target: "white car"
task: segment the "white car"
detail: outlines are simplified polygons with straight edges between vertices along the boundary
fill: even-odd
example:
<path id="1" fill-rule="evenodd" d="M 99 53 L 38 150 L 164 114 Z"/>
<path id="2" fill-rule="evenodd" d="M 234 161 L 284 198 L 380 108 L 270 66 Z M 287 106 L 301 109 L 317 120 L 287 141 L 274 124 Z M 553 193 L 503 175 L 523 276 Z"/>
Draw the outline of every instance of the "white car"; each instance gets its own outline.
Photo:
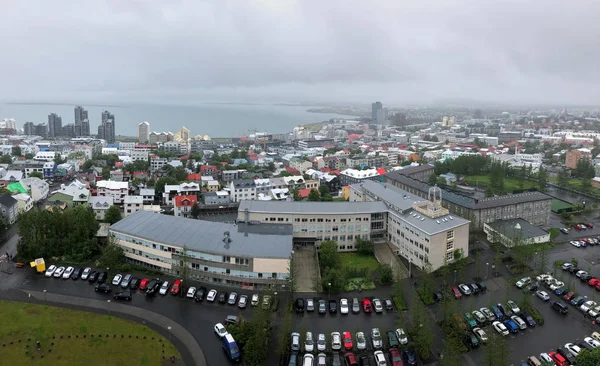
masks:
<path id="1" fill-rule="evenodd" d="M 581 351 L 581 349 L 579 346 L 572 343 L 567 343 L 566 345 L 565 343 L 565 348 L 570 352 L 572 353 L 574 357 L 577 357 Z"/>
<path id="2" fill-rule="evenodd" d="M 527 325 L 523 319 L 516 315 L 514 315 L 509 318 L 520 328 L 518 329 L 525 330 L 527 327 Z"/>
<path id="3" fill-rule="evenodd" d="M 251 300 L 251 305 L 253 306 L 257 306 L 259 303 L 259 295 L 257 294 L 253 294 Z M 216 291 L 215 292 L 216 294 Z"/>
<path id="4" fill-rule="evenodd" d="M 340 313 L 343 314 L 348 314 L 349 310 L 348 300 L 346 298 L 342 298 L 341 300 L 340 298 Z"/>
<path id="5" fill-rule="evenodd" d="M 56 278 L 60 278 L 64 272 L 65 271 L 65 267 L 61 267 L 63 266 L 59 267 L 58 267 L 54 273 L 54 275 L 52 275 Z"/>
<path id="6" fill-rule="evenodd" d="M 578 241 L 570 241 L 570 244 L 575 247 L 580 248 L 581 246 L 580 242 Z"/>
<path id="7" fill-rule="evenodd" d="M 317 366 L 326 366 L 326 363 L 327 357 L 325 353 L 319 353 L 317 356 Z"/>
<path id="8" fill-rule="evenodd" d="M 547 353 L 540 353 L 540 360 L 545 363 L 548 364 L 552 365 L 554 362 Z"/>
<path id="9" fill-rule="evenodd" d="M 537 290 L 539 291 L 536 291 L 536 296 L 545 301 L 548 301 L 550 298 L 549 294 L 546 292 L 541 290 Z"/>
<path id="10" fill-rule="evenodd" d="M 372 301 L 374 309 L 376 313 L 380 313 L 383 312 L 383 307 L 382 302 L 378 299 L 373 299 Z"/>
<path id="11" fill-rule="evenodd" d="M 564 263 L 563 262 L 562 268 L 563 270 L 567 270 L 572 267 L 573 267 L 573 264 L 568 262 Z"/>
<path id="12" fill-rule="evenodd" d="M 323 352 L 326 351 L 326 347 L 327 345 L 326 341 L 325 334 L 321 333 L 317 335 L 317 349 L 319 352 Z"/>
<path id="13" fill-rule="evenodd" d="M 474 310 L 472 313 L 473 316 L 478 323 L 482 324 L 486 323 L 487 319 L 485 315 L 481 312 L 478 310 Z"/>
<path id="14" fill-rule="evenodd" d="M 465 295 L 470 295 L 471 293 L 471 289 L 465 284 L 460 284 L 459 287 L 460 291 Z"/>
<path id="15" fill-rule="evenodd" d="M 400 344 L 404 345 L 408 344 L 408 339 L 406 333 L 403 328 L 399 328 L 397 329 L 396 330 L 396 335 Z"/>
<path id="16" fill-rule="evenodd" d="M 363 332 L 358 332 L 356 335 L 356 346 L 357 350 L 365 350 L 366 348 L 366 338 Z"/>
<path id="17" fill-rule="evenodd" d="M 74 267 L 70 266 L 69 267 L 68 266 L 62 276 L 63 279 L 69 279 L 72 274 L 74 270 Z"/>
<path id="18" fill-rule="evenodd" d="M 553 277 L 549 274 L 541 274 L 536 277 L 536 281 L 546 281 L 547 278 L 551 278 Z"/>
<path id="19" fill-rule="evenodd" d="M 569 229 L 565 228 L 561 228 L 560 231 L 565 234 L 568 234 L 569 233 Z"/>
<path id="20" fill-rule="evenodd" d="M 46 269 L 45 276 L 46 277 L 52 277 L 57 268 L 55 265 L 51 265 Z"/>
<path id="21" fill-rule="evenodd" d="M 374 349 L 379 349 L 383 347 L 383 344 L 380 332 L 378 328 L 373 328 L 371 332 L 372 345 Z"/>
<path id="22" fill-rule="evenodd" d="M 531 283 L 531 278 L 529 277 L 525 277 L 516 282 L 516 287 L 521 288 L 522 288 L 527 285 Z"/>
<path id="23" fill-rule="evenodd" d="M 504 336 L 506 336 L 510 333 L 509 332 L 505 325 L 502 323 L 498 321 L 496 321 L 492 323 L 493 328 L 500 334 Z"/>
<path id="24" fill-rule="evenodd" d="M 293 332 L 291 335 L 291 350 L 295 352 L 298 352 L 300 349 L 300 334 L 296 332 Z"/>
<path id="25" fill-rule="evenodd" d="M 564 282 L 560 281 L 555 281 L 554 283 L 550 285 L 550 289 L 553 291 L 557 290 L 558 289 L 563 288 L 565 286 Z"/>
<path id="26" fill-rule="evenodd" d="M 194 287 L 190 287 L 187 292 L 186 297 L 189 298 L 193 298 L 196 292 L 196 288 Z"/>
<path id="27" fill-rule="evenodd" d="M 576 277 L 580 278 L 583 274 L 587 274 L 589 272 L 582 270 L 581 270 L 576 273 Z"/>
<path id="28" fill-rule="evenodd" d="M 520 313 L 520 309 L 514 301 L 508 299 L 507 304 L 509 308 L 514 314 L 518 314 Z"/>
<path id="29" fill-rule="evenodd" d="M 169 283 L 168 281 L 164 281 L 160 288 L 159 293 L 162 295 L 166 295 L 168 291 L 169 287 Z"/>
<path id="30" fill-rule="evenodd" d="M 217 294 L 217 291 L 213 289 L 211 289 L 208 293 L 206 299 L 209 302 L 214 302 L 216 298 Z"/>
<path id="31" fill-rule="evenodd" d="M 214 330 L 215 334 L 221 338 L 228 334 L 228 332 L 222 323 L 218 323 L 214 326 Z"/>
<path id="32" fill-rule="evenodd" d="M 313 355 L 309 353 L 305 353 L 303 357 L 302 365 L 314 365 L 314 355 Z"/>
<path id="33" fill-rule="evenodd" d="M 597 305 L 597 304 L 595 301 L 589 300 L 585 302 L 580 306 L 580 310 L 585 313 L 586 313 Z"/>
<path id="34" fill-rule="evenodd" d="M 305 352 L 309 352 L 310 353 L 314 351 L 314 342 L 312 334 L 312 332 L 306 332 L 305 337 L 305 341 L 304 346 Z"/>
<path id="35" fill-rule="evenodd" d="M 584 339 L 584 343 L 585 342 L 591 346 L 591 347 L 595 348 L 600 347 L 600 342 L 599 342 L 595 339 L 591 337 L 585 337 Z"/>
<path id="36" fill-rule="evenodd" d="M 333 351 L 337 351 L 341 350 L 342 345 L 341 342 L 341 336 L 339 332 L 332 332 L 331 335 L 332 345 L 332 349 Z"/>
<path id="37" fill-rule="evenodd" d="M 238 302 L 238 308 L 242 309 L 246 308 L 248 301 L 248 296 L 246 295 L 241 295 Z"/>
<path id="38" fill-rule="evenodd" d="M 90 267 L 86 267 L 83 271 L 81 277 L 82 280 L 87 280 L 92 270 Z"/>
<path id="39" fill-rule="evenodd" d="M 588 313 L 591 317 L 595 319 L 596 318 L 600 315 L 600 306 L 596 306 L 592 308 L 588 311 Z"/>
<path id="40" fill-rule="evenodd" d="M 117 286 L 119 285 L 122 280 L 122 275 L 120 274 L 116 274 L 113 279 L 112 281 L 112 285 Z"/>
<path id="41" fill-rule="evenodd" d="M 473 327 L 473 332 L 478 339 L 483 343 L 487 343 L 488 339 L 487 335 L 484 330 L 478 327 L 474 328 Z"/>
<path id="42" fill-rule="evenodd" d="M 375 351 L 374 354 L 375 361 L 377 366 L 386 366 L 387 364 L 383 351 Z"/>
<path id="43" fill-rule="evenodd" d="M 592 338 L 600 342 L 600 333 L 596 332 L 593 332 L 591 335 Z"/>

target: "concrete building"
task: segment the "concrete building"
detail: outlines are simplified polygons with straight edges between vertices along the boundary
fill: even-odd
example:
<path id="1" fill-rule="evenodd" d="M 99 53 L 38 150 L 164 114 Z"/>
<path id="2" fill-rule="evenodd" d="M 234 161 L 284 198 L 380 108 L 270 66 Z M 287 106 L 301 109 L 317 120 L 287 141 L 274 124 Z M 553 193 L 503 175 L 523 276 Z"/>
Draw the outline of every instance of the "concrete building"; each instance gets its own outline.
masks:
<path id="1" fill-rule="evenodd" d="M 17 219 L 19 211 L 18 202 L 17 200 L 13 198 L 10 194 L 5 193 L 0 195 L 0 211 L 5 220 L 7 224 L 11 225 L 15 223 Z"/>
<path id="2" fill-rule="evenodd" d="M 193 195 L 197 197 L 201 192 L 201 186 L 197 183 L 184 183 L 177 185 L 165 185 L 163 196 L 163 201 L 165 205 L 174 205 L 174 198 L 178 196 L 189 195 Z"/>
<path id="3" fill-rule="evenodd" d="M 138 124 L 138 142 L 143 143 L 148 143 L 149 141 L 150 127 L 149 122 L 145 121 Z"/>
<path id="4" fill-rule="evenodd" d="M 148 204 L 153 204 L 155 199 L 155 189 L 153 188 L 143 188 L 139 190 L 139 195 L 142 196 L 143 200 L 143 204 L 147 205 Z"/>
<path id="5" fill-rule="evenodd" d="M 97 181 L 97 192 L 98 196 L 112 196 L 114 204 L 120 204 L 124 203 L 124 199 L 129 193 L 129 182 L 120 182 L 108 180 L 104 181 Z"/>
<path id="6" fill-rule="evenodd" d="M 229 224 L 198 220 L 192 220 L 141 211 L 127 217 L 110 227 L 110 234 L 125 251 L 125 257 L 131 262 L 175 276 L 180 276 L 184 265 L 193 280 L 249 289 L 260 289 L 270 286 L 288 285 L 291 251 L 292 253 L 292 226 L 281 224 L 253 224 L 247 223 Z"/>
<path id="7" fill-rule="evenodd" d="M 359 167 L 361 168 L 366 167 L 370 167 L 377 168 L 387 166 L 389 161 L 387 156 L 381 155 L 362 155 L 358 156 L 346 157 L 346 166 L 354 168 L 355 167 Z"/>
<path id="8" fill-rule="evenodd" d="M 103 197 L 101 196 L 93 196 L 89 198 L 87 203 L 89 208 L 93 211 L 95 215 L 97 220 L 102 221 L 105 219 L 105 215 L 108 210 L 113 204 L 113 198 L 110 196 Z"/>
<path id="9" fill-rule="evenodd" d="M 27 189 L 34 202 L 38 202 L 44 200 L 48 197 L 49 193 L 49 186 L 47 182 L 39 178 L 35 177 L 25 178 L 20 180 L 21 185 Z"/>
<path id="10" fill-rule="evenodd" d="M 17 200 L 18 208 L 18 212 L 20 213 L 24 213 L 30 211 L 33 207 L 33 199 L 27 194 L 23 193 L 19 193 L 12 196 L 13 198 Z"/>
<path id="11" fill-rule="evenodd" d="M 577 164 L 579 160 L 584 159 L 591 161 L 592 160 L 591 149 L 581 148 L 580 149 L 572 150 L 566 152 L 565 166 L 570 169 L 577 169 Z"/>
<path id="12" fill-rule="evenodd" d="M 398 174 L 406 176 L 416 180 L 424 182 L 428 182 L 429 178 L 434 172 L 435 168 L 431 165 L 425 164 L 426 165 L 414 166 L 409 166 L 402 169 L 397 170 L 393 171 Z"/>
<path id="13" fill-rule="evenodd" d="M 383 109 L 383 106 L 381 102 L 373 102 L 372 105 L 371 120 L 375 121 L 377 120 L 378 112 L 378 111 Z"/>
<path id="14" fill-rule="evenodd" d="M 365 180 L 379 180 L 380 176 L 379 172 L 375 169 L 355 170 L 357 169 L 346 169 L 341 172 L 339 177 L 341 186 L 345 186 L 353 184 L 358 183 Z"/>
<path id="15" fill-rule="evenodd" d="M 203 201 L 205 205 L 221 205 L 230 203 L 230 196 L 229 192 L 223 191 L 219 191 L 213 192 L 215 191 L 211 192 L 208 192 L 204 193 L 203 197 Z"/>
<path id="16" fill-rule="evenodd" d="M 250 179 L 240 179 L 238 180 L 234 180 L 229 184 L 230 200 L 233 202 L 240 202 L 244 200 L 253 200 L 257 197 L 255 181 Z"/>
<path id="17" fill-rule="evenodd" d="M 196 195 L 182 195 L 174 197 L 174 216 L 187 218 L 191 218 L 191 213 L 193 206 L 198 203 L 198 199 Z"/>
<path id="18" fill-rule="evenodd" d="M 540 192 L 531 192 L 479 199 L 442 190 L 444 198 L 441 204 L 453 214 L 470 220 L 477 227 L 483 229 L 484 224 L 499 220 L 515 218 L 522 218 L 536 225 L 544 226 L 549 224 L 552 197 Z M 427 198 L 431 187 L 426 183 L 401 174 L 401 169 L 385 175 L 384 180 L 392 185 L 422 198 Z"/>
<path id="19" fill-rule="evenodd" d="M 48 135 L 50 137 L 60 137 L 62 134 L 62 118 L 55 113 L 51 113 L 48 117 L 48 126 L 49 130 Z"/>
<path id="20" fill-rule="evenodd" d="M 484 231 L 487 235 L 487 239 L 493 243 L 501 243 L 508 247 L 512 247 L 516 245 L 524 245 L 546 243 L 550 241 L 550 233 L 547 231 L 536 226 L 521 218 L 516 219 L 500 220 L 490 223 L 484 224 Z"/>
<path id="21" fill-rule="evenodd" d="M 124 202 L 123 208 L 124 212 L 124 217 L 126 217 L 134 213 L 143 209 L 144 202 L 144 198 L 140 195 L 136 196 L 129 195 L 125 197 Z"/>

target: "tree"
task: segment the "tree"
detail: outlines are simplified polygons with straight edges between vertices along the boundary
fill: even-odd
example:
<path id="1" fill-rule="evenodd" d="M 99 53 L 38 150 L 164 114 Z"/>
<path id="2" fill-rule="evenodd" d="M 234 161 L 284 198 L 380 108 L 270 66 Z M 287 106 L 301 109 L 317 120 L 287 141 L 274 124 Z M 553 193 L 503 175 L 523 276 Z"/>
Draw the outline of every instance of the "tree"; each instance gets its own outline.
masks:
<path id="1" fill-rule="evenodd" d="M 24 157 L 27 159 L 33 159 L 34 155 L 35 154 L 30 153 L 26 153 L 25 155 L 24 153 Z"/>
<path id="2" fill-rule="evenodd" d="M 274 163 L 273 162 L 269 162 L 267 166 L 268 170 L 272 172 L 273 171 L 275 171 L 276 167 Z"/>
<path id="3" fill-rule="evenodd" d="M 155 187 L 156 194 L 157 193 L 163 193 L 165 185 L 176 185 L 180 183 L 177 179 L 171 176 L 167 176 L 159 178 L 156 182 Z"/>
<path id="4" fill-rule="evenodd" d="M 443 344 L 444 348 L 443 354 L 443 358 L 441 361 L 441 366 L 461 366 L 462 364 L 461 354 L 459 350 L 463 347 L 461 339 L 454 335 L 443 338 Z"/>
<path id="5" fill-rule="evenodd" d="M 192 207 L 190 213 L 191 217 L 195 219 L 196 219 L 200 216 L 201 212 L 200 208 L 198 204 L 199 203 L 195 203 Z"/>
<path id="6" fill-rule="evenodd" d="M 319 187 L 319 194 L 322 196 L 329 194 L 330 194 L 330 190 L 328 185 L 324 184 L 321 184 Z"/>
<path id="7" fill-rule="evenodd" d="M 40 179 L 43 179 L 43 174 L 41 172 L 37 171 L 32 171 L 34 172 L 29 173 L 29 177 L 36 177 Z"/>
<path id="8" fill-rule="evenodd" d="M 411 314 L 410 318 L 412 319 L 411 327 L 408 329 L 408 333 L 411 334 L 414 342 L 416 351 L 422 359 L 429 359 L 431 349 L 433 345 L 433 332 L 431 328 L 432 323 L 429 316 L 426 312 L 425 308 L 419 299 L 419 297 L 415 295 L 409 310 Z"/>
<path id="9" fill-rule="evenodd" d="M 446 186 L 447 182 L 445 178 L 440 176 L 440 177 L 437 178 L 436 184 L 439 186 Z"/>
<path id="10" fill-rule="evenodd" d="M 558 174 L 558 185 L 563 188 L 568 187 L 569 177 L 567 172 L 566 169 L 561 169 Z"/>
<path id="11" fill-rule="evenodd" d="M 583 349 L 576 358 L 576 364 L 579 366 L 595 366 L 600 365 L 600 348 L 596 348 L 592 350 Z"/>
<path id="12" fill-rule="evenodd" d="M 66 162 L 66 159 L 63 159 L 59 153 L 55 153 L 55 156 L 54 161 L 57 165 L 62 164 Z"/>
<path id="13" fill-rule="evenodd" d="M 106 166 L 102 168 L 102 177 L 106 180 L 108 180 L 110 178 L 110 174 L 111 170 L 110 167 Z"/>
<path id="14" fill-rule="evenodd" d="M 319 253 L 319 261 L 322 268 L 337 268 L 341 263 L 341 257 L 337 247 L 337 243 L 335 241 L 328 240 L 322 241 L 320 246 Z"/>
<path id="15" fill-rule="evenodd" d="M 180 276 L 184 283 L 185 283 L 189 280 L 190 276 L 189 254 L 188 251 L 187 247 L 184 245 L 180 254 L 179 253 L 180 259 L 176 267 L 177 269 L 177 274 Z"/>
<path id="16" fill-rule="evenodd" d="M 547 187 L 548 178 L 548 174 L 545 169 L 541 166 L 540 165 L 538 172 L 538 184 L 539 188 L 541 191 L 545 191 Z"/>
<path id="17" fill-rule="evenodd" d="M 21 156 L 22 154 L 21 147 L 19 146 L 13 146 L 12 149 L 12 155 L 15 156 Z"/>
<path id="18" fill-rule="evenodd" d="M 3 155 L 1 156 L 0 157 L 0 163 L 5 164 L 12 164 L 12 159 L 10 155 Z"/>
<path id="19" fill-rule="evenodd" d="M 106 222 L 110 224 L 114 224 L 122 219 L 122 215 L 120 207 L 116 205 L 111 205 L 105 214 L 104 218 Z"/>
<path id="20" fill-rule="evenodd" d="M 434 173 L 433 173 L 429 176 L 428 183 L 431 187 L 432 186 L 436 185 L 438 179 L 436 174 Z"/>
<path id="21" fill-rule="evenodd" d="M 380 264 L 378 268 L 379 279 L 381 284 L 386 285 L 388 285 L 392 283 L 394 279 L 393 270 L 390 264 Z"/>
<path id="22" fill-rule="evenodd" d="M 373 254 L 374 250 L 374 246 L 372 242 L 371 241 L 360 238 L 356 238 L 355 243 L 355 247 L 359 253 L 365 255 L 369 255 Z"/>
<path id="23" fill-rule="evenodd" d="M 485 191 L 485 196 L 488 197 L 492 197 L 494 195 L 493 190 L 491 186 L 492 185 L 488 185 Z"/>
<path id="24" fill-rule="evenodd" d="M 321 198 L 319 194 L 319 191 L 313 188 L 310 192 L 308 196 L 308 201 L 320 201 Z"/>
<path id="25" fill-rule="evenodd" d="M 117 270 L 122 267 L 125 259 L 124 254 L 123 248 L 116 244 L 116 239 L 112 238 L 111 239 L 108 244 L 102 248 L 101 255 L 98 261 L 100 266 L 104 268 L 112 268 Z"/>

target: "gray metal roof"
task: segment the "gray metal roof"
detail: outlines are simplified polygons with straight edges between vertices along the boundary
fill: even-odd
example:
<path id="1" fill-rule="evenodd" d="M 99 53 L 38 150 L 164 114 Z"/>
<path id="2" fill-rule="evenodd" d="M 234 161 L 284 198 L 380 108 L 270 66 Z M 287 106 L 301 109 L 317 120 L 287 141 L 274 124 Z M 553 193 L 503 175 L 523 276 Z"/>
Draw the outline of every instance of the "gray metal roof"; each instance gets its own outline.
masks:
<path id="1" fill-rule="evenodd" d="M 232 182 L 235 188 L 252 188 L 256 187 L 255 183 L 253 179 L 241 179 L 237 180 L 233 180 Z"/>
<path id="2" fill-rule="evenodd" d="M 412 225 L 426 233 L 431 235 L 446 231 L 451 230 L 470 223 L 470 221 L 460 217 L 451 214 L 442 216 L 434 219 L 426 216 L 414 210 L 409 211 L 409 212 L 399 216 L 406 222 Z"/>
<path id="3" fill-rule="evenodd" d="M 394 171 L 402 175 L 410 176 L 413 174 L 420 173 L 424 171 L 431 171 L 435 169 L 434 167 L 428 164 L 427 164 L 416 166 L 412 166 Z"/>
<path id="4" fill-rule="evenodd" d="M 529 239 L 549 234 L 546 230 L 545 230 L 528 222 L 528 221 L 521 218 L 515 218 L 517 219 L 498 220 L 491 223 L 486 224 L 496 231 L 511 239 L 514 238 Z M 520 229 L 515 227 L 518 223 Z"/>
<path id="5" fill-rule="evenodd" d="M 385 201 L 397 207 L 402 210 L 412 209 L 412 204 L 416 202 L 421 202 L 426 199 L 421 198 L 388 183 L 383 183 L 367 180 L 351 185 L 351 187 L 365 193 L 370 193 L 372 198 L 379 201 Z"/>
<path id="6" fill-rule="evenodd" d="M 274 201 L 263 201 L 245 200 L 240 202 L 239 212 L 243 212 L 247 209 L 251 212 L 278 213 L 301 214 L 362 214 L 387 212 L 387 208 L 385 204 L 379 201 L 375 202 L 310 202 L 306 201 L 298 202 Z"/>
<path id="7" fill-rule="evenodd" d="M 292 224 L 230 224 L 176 217 L 145 211 L 139 211 L 110 226 L 110 230 L 116 232 L 169 245 L 180 247 L 186 247 L 190 250 L 211 254 L 258 258 L 289 258 L 292 250 L 293 233 Z M 227 244 L 224 240 L 228 231 L 230 240 Z"/>
<path id="8" fill-rule="evenodd" d="M 18 204 L 18 201 L 11 196 L 10 194 L 6 193 L 1 195 L 0 196 L 0 204 L 10 209 L 13 206 Z"/>

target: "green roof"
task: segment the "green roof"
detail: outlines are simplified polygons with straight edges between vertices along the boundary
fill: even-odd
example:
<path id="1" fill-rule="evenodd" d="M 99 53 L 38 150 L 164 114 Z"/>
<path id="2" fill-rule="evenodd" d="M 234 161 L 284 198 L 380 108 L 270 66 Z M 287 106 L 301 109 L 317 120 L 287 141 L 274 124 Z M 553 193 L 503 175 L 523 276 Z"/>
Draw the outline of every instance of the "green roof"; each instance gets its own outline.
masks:
<path id="1" fill-rule="evenodd" d="M 20 193 L 27 193 L 27 189 L 26 189 L 22 186 L 20 182 L 15 182 L 17 183 L 13 183 L 9 184 L 7 188 L 13 193 L 19 192 Z"/>

